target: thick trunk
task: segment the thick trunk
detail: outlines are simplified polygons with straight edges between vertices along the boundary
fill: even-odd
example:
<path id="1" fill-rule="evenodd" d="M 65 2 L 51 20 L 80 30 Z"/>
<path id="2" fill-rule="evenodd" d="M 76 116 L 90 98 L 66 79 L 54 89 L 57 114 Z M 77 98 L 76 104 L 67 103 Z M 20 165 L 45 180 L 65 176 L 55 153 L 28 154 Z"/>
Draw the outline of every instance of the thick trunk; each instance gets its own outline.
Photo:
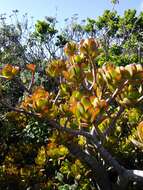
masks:
<path id="1" fill-rule="evenodd" d="M 96 160 L 96 158 L 90 155 L 89 155 L 85 152 L 77 145 L 71 144 L 73 143 L 70 143 L 66 144 L 66 145 L 71 153 L 72 154 L 77 157 L 89 167 L 93 173 L 94 177 L 94 179 L 95 179 L 99 190 L 109 190 L 113 189 L 111 187 L 110 179 L 109 181 L 108 175 L 105 168 Z"/>

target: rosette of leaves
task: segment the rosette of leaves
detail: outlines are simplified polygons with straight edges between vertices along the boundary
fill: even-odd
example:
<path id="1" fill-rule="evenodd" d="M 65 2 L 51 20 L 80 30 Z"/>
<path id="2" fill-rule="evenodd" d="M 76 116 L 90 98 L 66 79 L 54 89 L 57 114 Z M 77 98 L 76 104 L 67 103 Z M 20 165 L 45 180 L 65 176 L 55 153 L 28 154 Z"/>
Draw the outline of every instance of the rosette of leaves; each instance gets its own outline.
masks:
<path id="1" fill-rule="evenodd" d="M 106 83 L 108 90 L 113 93 L 117 88 L 118 85 L 120 95 L 117 95 L 116 100 L 119 101 L 120 104 L 125 105 L 132 105 L 138 101 L 142 94 L 142 83 L 141 83 L 143 75 L 143 69 L 142 65 L 138 64 L 131 64 L 124 67 L 122 66 L 116 66 L 112 64 L 109 64 L 105 65 L 104 67 L 104 65 L 100 68 L 98 70 L 97 76 L 97 80 L 98 86 L 101 86 L 105 84 Z"/>
<path id="2" fill-rule="evenodd" d="M 1 75 L 6 79 L 10 80 L 14 78 L 19 72 L 19 67 L 17 66 L 13 66 L 9 64 L 7 64 L 2 68 L 1 73 Z"/>
<path id="3" fill-rule="evenodd" d="M 39 87 L 36 89 L 35 90 L 31 96 L 26 97 L 24 101 L 22 102 L 21 107 L 29 111 L 30 109 L 30 111 L 33 110 L 41 115 L 38 116 L 44 116 L 48 113 L 48 109 L 49 97 L 50 96 L 48 92 L 43 89 L 45 88 L 41 87 Z"/>
<path id="4" fill-rule="evenodd" d="M 88 57 L 95 58 L 99 55 L 99 46 L 100 48 L 98 41 L 93 38 L 89 38 L 85 40 L 81 40 L 79 45 L 79 49 L 80 53 Z"/>
<path id="5" fill-rule="evenodd" d="M 60 59 L 56 59 L 58 60 L 53 60 L 49 63 L 47 69 L 46 67 L 46 72 L 49 76 L 53 77 L 57 77 L 62 75 L 63 70 L 67 69 L 66 68 L 66 65 L 64 60 Z"/>
<path id="6" fill-rule="evenodd" d="M 80 82 L 82 81 L 84 77 L 84 73 L 83 70 L 82 65 L 78 64 L 74 64 L 72 65 L 68 65 L 66 71 L 65 69 L 62 73 L 65 79 L 69 82 Z"/>
<path id="7" fill-rule="evenodd" d="M 75 115 L 78 121 L 81 122 L 92 123 L 96 118 L 100 112 L 102 108 L 105 108 L 107 106 L 106 101 L 95 96 L 86 96 L 82 93 L 78 91 L 74 91 L 70 99 L 70 108 L 71 112 Z"/>
<path id="8" fill-rule="evenodd" d="M 64 53 L 68 56 L 70 57 L 71 56 L 75 55 L 77 53 L 78 49 L 78 47 L 76 43 L 74 42 L 69 42 L 65 45 L 64 49 Z"/>

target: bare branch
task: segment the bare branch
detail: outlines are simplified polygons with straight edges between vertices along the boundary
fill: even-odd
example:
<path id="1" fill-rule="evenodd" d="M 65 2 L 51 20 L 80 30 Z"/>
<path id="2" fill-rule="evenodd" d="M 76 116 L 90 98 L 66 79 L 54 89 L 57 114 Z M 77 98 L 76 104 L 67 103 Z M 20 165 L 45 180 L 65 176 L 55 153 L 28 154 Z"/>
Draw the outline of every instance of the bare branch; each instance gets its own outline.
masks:
<path id="1" fill-rule="evenodd" d="M 109 181 L 107 173 L 105 167 L 104 168 L 98 160 L 94 157 L 88 154 L 82 149 L 81 150 L 80 146 L 71 142 L 67 143 L 66 144 L 66 145 L 70 151 L 73 155 L 74 156 L 76 156 L 88 166 L 92 171 L 94 175 L 94 179 L 98 185 L 99 187 L 99 189 L 110 190 L 111 190 L 111 185 Z"/>
<path id="2" fill-rule="evenodd" d="M 29 112 L 25 110 L 20 108 L 16 108 L 10 105 L 3 102 L 2 101 L 2 105 L 7 108 L 11 110 L 19 113 L 23 113 L 23 114 L 35 117 L 39 117 L 40 115 L 36 113 L 32 112 Z"/>
<path id="3" fill-rule="evenodd" d="M 30 93 L 33 83 L 34 85 L 34 73 L 32 73 L 32 77 L 29 85 L 28 90 Z"/>

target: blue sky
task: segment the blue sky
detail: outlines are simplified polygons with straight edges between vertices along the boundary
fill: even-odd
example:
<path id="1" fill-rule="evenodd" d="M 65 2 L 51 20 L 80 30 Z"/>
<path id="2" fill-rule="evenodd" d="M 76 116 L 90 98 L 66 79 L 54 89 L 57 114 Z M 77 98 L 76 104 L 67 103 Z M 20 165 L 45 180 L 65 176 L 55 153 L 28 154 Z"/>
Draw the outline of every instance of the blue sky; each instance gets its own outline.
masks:
<path id="1" fill-rule="evenodd" d="M 43 19 L 46 16 L 56 16 L 58 20 L 62 25 L 64 20 L 64 19 L 70 17 L 75 13 L 79 14 L 78 15 L 80 20 L 84 19 L 88 17 L 96 18 L 96 17 L 101 15 L 105 9 L 111 9 L 111 5 L 110 0 L 22 0 L 24 1 L 16 0 L 0 0 L 0 14 L 4 13 L 11 14 L 13 9 L 17 9 L 19 10 L 21 14 L 28 13 L 29 16 L 34 16 L 35 20 L 39 19 Z M 119 13 L 122 14 L 124 10 L 130 8 L 134 8 L 138 10 L 138 11 L 143 10 L 143 0 L 120 0 L 120 3 L 116 8 Z"/>

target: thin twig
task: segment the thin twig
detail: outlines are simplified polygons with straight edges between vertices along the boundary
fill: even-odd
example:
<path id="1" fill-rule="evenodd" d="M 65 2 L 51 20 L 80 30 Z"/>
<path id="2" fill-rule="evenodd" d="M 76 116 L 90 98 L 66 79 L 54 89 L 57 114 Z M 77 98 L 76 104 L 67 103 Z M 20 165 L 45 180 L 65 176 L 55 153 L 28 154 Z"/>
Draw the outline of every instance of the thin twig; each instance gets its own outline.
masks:
<path id="1" fill-rule="evenodd" d="M 28 89 L 29 93 L 30 92 L 33 84 L 34 84 L 34 74 L 36 74 L 32 72 L 32 76 Z"/>
<path id="2" fill-rule="evenodd" d="M 4 107 L 16 112 L 25 114 L 26 115 L 32 116 L 35 117 L 39 117 L 40 115 L 36 113 L 27 111 L 23 109 L 19 108 L 16 108 L 3 102 L 2 103 L 2 104 Z"/>
<path id="3" fill-rule="evenodd" d="M 59 90 L 54 100 L 53 99 L 53 104 L 55 104 L 58 99 L 60 95 L 60 90 Z"/>
<path id="4" fill-rule="evenodd" d="M 96 81 L 96 69 L 93 61 L 89 55 L 89 61 L 90 59 L 92 73 L 93 77 L 93 81 L 90 87 L 89 86 L 89 90 L 93 90 L 92 89 Z"/>
<path id="5" fill-rule="evenodd" d="M 89 86 L 89 90 L 93 90 L 91 89 L 93 88 L 96 81 L 95 78 L 96 78 L 95 74 L 96 76 L 95 68 L 93 64 L 92 65 L 92 69 L 93 81 L 90 87 Z"/>

